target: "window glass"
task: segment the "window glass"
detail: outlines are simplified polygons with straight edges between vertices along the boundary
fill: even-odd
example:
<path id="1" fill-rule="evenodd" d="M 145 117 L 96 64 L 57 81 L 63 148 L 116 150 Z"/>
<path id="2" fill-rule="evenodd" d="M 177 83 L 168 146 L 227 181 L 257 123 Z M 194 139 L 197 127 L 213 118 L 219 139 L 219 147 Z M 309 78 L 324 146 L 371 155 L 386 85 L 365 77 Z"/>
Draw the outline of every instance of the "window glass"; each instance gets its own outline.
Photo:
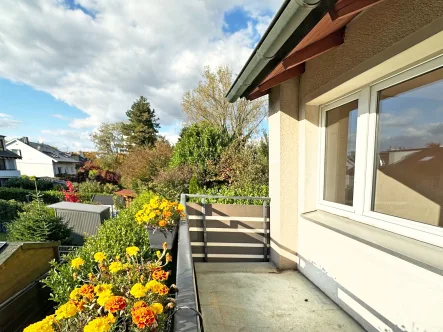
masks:
<path id="1" fill-rule="evenodd" d="M 4 159 L 0 159 L 0 170 L 6 170 L 6 164 Z"/>
<path id="2" fill-rule="evenodd" d="M 358 101 L 353 101 L 330 110 L 326 112 L 326 125 L 325 158 L 324 189 L 323 196 L 324 200 L 336 203 L 353 206 L 354 177 L 356 146 L 357 120 L 358 110 Z"/>
<path id="3" fill-rule="evenodd" d="M 4 146 L 4 142 L 3 139 L 0 139 L 0 151 L 4 151 L 5 150 Z"/>
<path id="4" fill-rule="evenodd" d="M 381 213 L 437 226 L 443 227 L 443 215 L 442 211 L 443 203 L 443 69 L 439 69 L 378 92 L 378 121 L 376 141 L 375 175 L 372 204 L 372 210 Z"/>

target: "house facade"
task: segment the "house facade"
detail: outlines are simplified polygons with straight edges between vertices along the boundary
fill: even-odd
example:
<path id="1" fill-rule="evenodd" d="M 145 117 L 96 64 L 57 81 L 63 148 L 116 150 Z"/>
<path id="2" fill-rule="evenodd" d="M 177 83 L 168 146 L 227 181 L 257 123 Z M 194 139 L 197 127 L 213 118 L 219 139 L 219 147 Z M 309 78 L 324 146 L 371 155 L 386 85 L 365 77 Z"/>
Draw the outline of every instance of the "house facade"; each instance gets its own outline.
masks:
<path id="1" fill-rule="evenodd" d="M 232 102 L 243 97 L 251 100 L 267 95 L 269 99 L 270 186 L 271 208 L 271 261 L 282 269 L 297 269 L 302 273 L 369 331 L 443 331 L 443 320 L 440 313 L 443 303 L 443 187 L 442 176 L 443 118 L 443 1 L 427 0 L 321 0 L 289 0 L 284 3 L 230 89 L 227 98 Z"/>
<path id="2" fill-rule="evenodd" d="M 17 161 L 17 168 L 21 173 L 23 175 L 41 177 L 54 177 L 60 174 L 75 174 L 76 172 L 75 166 L 79 163 L 76 159 L 70 157 L 57 149 L 46 144 L 40 143 L 30 142 L 27 137 L 13 140 L 7 143 L 7 148 L 22 158 Z"/>
<path id="3" fill-rule="evenodd" d="M 8 179 L 18 177 L 22 174 L 17 170 L 16 161 L 20 159 L 20 156 L 6 149 L 5 136 L 0 135 L 0 188 Z"/>

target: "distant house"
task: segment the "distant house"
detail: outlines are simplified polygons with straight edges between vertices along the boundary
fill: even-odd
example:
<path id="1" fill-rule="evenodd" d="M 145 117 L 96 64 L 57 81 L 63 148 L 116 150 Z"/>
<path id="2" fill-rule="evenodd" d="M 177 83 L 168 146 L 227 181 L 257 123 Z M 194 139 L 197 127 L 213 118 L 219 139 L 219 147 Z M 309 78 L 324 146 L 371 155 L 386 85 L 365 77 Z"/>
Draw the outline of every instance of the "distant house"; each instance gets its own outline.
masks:
<path id="1" fill-rule="evenodd" d="M 6 149 L 6 146 L 4 138 L 5 136 L 0 135 L 0 188 L 8 179 L 18 177 L 20 176 L 20 171 L 17 171 L 16 160 L 21 158 L 20 156 Z"/>
<path id="2" fill-rule="evenodd" d="M 42 177 L 54 177 L 59 174 L 76 174 L 75 165 L 80 162 L 73 158 L 53 147 L 46 144 L 30 142 L 27 137 L 24 137 L 19 139 L 14 139 L 6 144 L 7 148 L 17 155 L 21 157 L 21 159 L 17 161 L 17 169 L 24 175 Z"/>

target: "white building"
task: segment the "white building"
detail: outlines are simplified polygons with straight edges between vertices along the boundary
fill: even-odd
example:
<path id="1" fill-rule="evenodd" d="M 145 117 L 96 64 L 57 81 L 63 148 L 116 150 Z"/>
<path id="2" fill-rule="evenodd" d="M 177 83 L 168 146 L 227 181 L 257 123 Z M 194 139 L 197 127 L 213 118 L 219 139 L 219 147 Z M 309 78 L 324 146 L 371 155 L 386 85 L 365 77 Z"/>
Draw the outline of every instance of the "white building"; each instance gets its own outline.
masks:
<path id="1" fill-rule="evenodd" d="M 59 174 L 75 174 L 75 167 L 78 161 L 70 157 L 66 154 L 47 144 L 30 142 L 26 136 L 20 139 L 14 139 L 6 144 L 7 148 L 22 158 L 17 161 L 17 169 L 24 175 L 42 177 L 54 177 Z"/>
<path id="2" fill-rule="evenodd" d="M 20 156 L 6 149 L 6 145 L 4 139 L 5 136 L 0 135 L 0 188 L 4 182 L 11 178 L 19 177 L 21 172 L 17 170 L 16 164 L 16 160 L 20 159 Z"/>

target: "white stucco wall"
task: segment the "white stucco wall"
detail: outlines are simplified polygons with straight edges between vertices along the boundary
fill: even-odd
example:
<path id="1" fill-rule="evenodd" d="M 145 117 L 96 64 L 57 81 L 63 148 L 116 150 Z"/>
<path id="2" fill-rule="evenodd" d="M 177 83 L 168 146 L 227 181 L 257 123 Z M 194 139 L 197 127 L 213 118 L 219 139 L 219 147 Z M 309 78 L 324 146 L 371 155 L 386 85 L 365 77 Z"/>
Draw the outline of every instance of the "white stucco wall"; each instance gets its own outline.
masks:
<path id="1" fill-rule="evenodd" d="M 29 146 L 20 141 L 15 141 L 7 146 L 8 150 L 16 149 L 21 150 L 22 158 L 16 161 L 17 165 L 17 169 L 21 172 L 21 175 L 33 176 L 42 177 L 54 177 L 53 162 L 51 158 Z"/>
<path id="2" fill-rule="evenodd" d="M 443 276 L 380 249 L 304 219 L 301 214 L 317 209 L 319 156 L 319 105 L 345 95 L 374 80 L 411 64 L 442 50 L 442 43 L 436 40 L 430 41 L 425 39 L 443 30 L 443 2 L 426 0 L 392 0 L 382 2 L 366 11 L 348 25 L 344 44 L 306 63 L 306 72 L 300 77 L 299 106 L 290 106 L 292 101 L 279 98 L 281 86 L 271 90 L 269 106 L 276 105 L 281 109 L 293 107 L 299 112 L 298 123 L 287 130 L 283 130 L 279 118 L 270 116 L 269 126 L 270 138 L 274 131 L 279 131 L 279 141 L 270 140 L 270 158 L 280 156 L 278 167 L 270 166 L 270 196 L 277 198 L 279 202 L 271 201 L 271 211 L 277 207 L 281 212 L 271 212 L 271 239 L 277 231 L 277 237 L 297 224 L 297 235 L 289 232 L 291 240 L 285 244 L 299 256 L 299 270 L 309 276 L 320 288 L 333 282 L 339 290 L 337 301 L 370 331 L 412 331 L 443 332 L 443 322 L 440 311 L 443 306 Z M 286 162 L 296 154 L 297 170 L 295 175 L 293 165 Z M 281 190 L 287 184 L 297 187 L 296 194 L 291 190 Z M 308 266 L 315 267 L 315 272 L 312 276 L 307 272 Z M 289 217 L 284 212 L 293 207 L 294 213 Z M 288 146 L 281 146 L 280 141 L 292 143 Z M 279 189 L 272 180 L 278 179 Z"/>

